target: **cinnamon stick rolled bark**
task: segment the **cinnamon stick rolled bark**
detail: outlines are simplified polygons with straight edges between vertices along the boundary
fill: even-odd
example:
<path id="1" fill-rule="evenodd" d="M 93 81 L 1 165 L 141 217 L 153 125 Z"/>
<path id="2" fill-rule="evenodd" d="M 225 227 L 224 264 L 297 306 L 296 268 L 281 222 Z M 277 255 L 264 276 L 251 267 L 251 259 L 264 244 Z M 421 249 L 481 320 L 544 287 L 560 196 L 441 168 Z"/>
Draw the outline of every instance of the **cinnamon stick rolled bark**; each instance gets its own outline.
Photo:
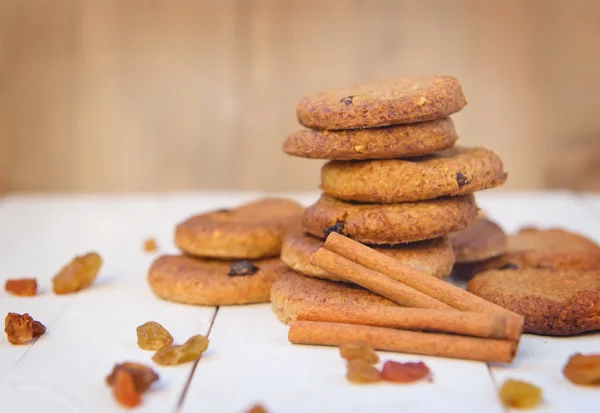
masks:
<path id="1" fill-rule="evenodd" d="M 522 316 L 499 313 L 481 313 L 412 308 L 372 306 L 354 305 L 335 305 L 314 303 L 316 304 L 304 304 L 300 309 L 297 316 L 297 321 L 314 321 L 352 324 L 425 331 L 442 332 L 505 340 L 518 340 L 522 332 L 524 321 Z"/>
<path id="2" fill-rule="evenodd" d="M 291 326 L 287 337 L 291 343 L 298 344 L 338 346 L 344 343 L 362 341 L 369 343 L 374 349 L 425 355 L 489 362 L 510 363 L 515 357 L 517 349 L 517 342 L 504 340 L 478 338 L 435 333 L 427 333 L 351 324 L 304 321 L 295 321 Z"/>
<path id="3" fill-rule="evenodd" d="M 327 238 L 323 247 L 351 261 L 378 272 L 405 284 L 458 310 L 478 312 L 496 312 L 516 314 L 451 284 L 404 264 L 369 247 L 337 233 L 332 232 Z"/>
<path id="4" fill-rule="evenodd" d="M 404 284 L 378 272 L 364 267 L 324 248 L 319 248 L 311 257 L 310 263 L 318 267 L 379 294 L 401 305 L 412 307 L 453 310 L 453 308 L 410 287 Z"/>

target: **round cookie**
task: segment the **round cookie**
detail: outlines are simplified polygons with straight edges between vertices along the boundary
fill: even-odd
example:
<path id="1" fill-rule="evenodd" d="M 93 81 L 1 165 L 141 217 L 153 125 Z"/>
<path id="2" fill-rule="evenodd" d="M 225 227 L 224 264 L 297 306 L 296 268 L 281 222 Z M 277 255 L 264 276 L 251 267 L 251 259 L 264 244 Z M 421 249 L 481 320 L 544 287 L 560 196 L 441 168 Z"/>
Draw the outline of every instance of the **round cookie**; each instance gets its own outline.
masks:
<path id="1" fill-rule="evenodd" d="M 457 79 L 451 76 L 416 76 L 393 80 L 372 82 L 346 88 L 316 93 L 302 98 L 297 107 L 297 118 L 302 125 L 309 128 L 321 130 L 332 130 L 366 128 L 413 123 L 443 118 L 462 109 L 467 103 L 460 84 Z"/>
<path id="2" fill-rule="evenodd" d="M 442 237 L 450 232 L 457 231 L 466 227 L 476 218 L 477 208 L 473 195 L 441 198 L 427 201 L 392 204 L 373 204 L 351 203 L 345 202 L 323 195 L 315 204 L 306 209 L 302 223 L 304 231 L 324 240 L 330 231 L 335 231 L 348 236 L 359 242 L 367 244 L 395 244 L 412 242 Z"/>
<path id="3" fill-rule="evenodd" d="M 271 301 L 273 311 L 280 320 L 287 324 L 294 321 L 301 306 L 306 303 L 320 303 L 342 305 L 368 305 L 397 306 L 397 304 L 385 298 L 356 285 L 323 280 L 305 276 L 292 271 L 289 271 L 273 284 L 271 291 Z"/>
<path id="4" fill-rule="evenodd" d="M 306 129 L 298 131 L 288 136 L 283 145 L 283 151 L 290 155 L 301 157 L 317 159 L 350 160 L 379 159 L 415 157 L 424 155 L 453 146 L 458 138 L 454 128 L 454 122 L 447 117 L 442 119 L 420 123 L 369 129 L 330 131 L 322 131 Z"/>
<path id="5" fill-rule="evenodd" d="M 321 168 L 321 188 L 326 194 L 343 200 L 367 202 L 394 203 L 432 199 L 443 196 L 456 196 L 498 186 L 504 183 L 507 177 L 501 159 L 492 151 L 482 148 L 453 147 L 423 157 L 412 159 L 394 159 L 363 161 L 330 161 Z"/>
<path id="6" fill-rule="evenodd" d="M 558 271 L 534 269 L 524 269 L 522 270 L 499 270 L 486 272 L 478 275 L 469 282 L 467 287 L 468 291 L 525 317 L 524 332 L 536 334 L 564 336 L 600 329 L 600 272 L 587 272 L 567 270 Z"/>
<path id="7" fill-rule="evenodd" d="M 449 234 L 450 241 L 454 250 L 455 260 L 458 263 L 465 263 L 482 261 L 494 257 L 498 256 L 505 252 L 506 246 L 506 236 L 502 228 L 494 222 L 480 215 L 471 225 L 462 230 Z"/>
<path id="8" fill-rule="evenodd" d="M 156 259 L 149 269 L 148 282 L 155 295 L 165 300 L 188 304 L 214 306 L 269 302 L 270 290 L 274 282 L 290 269 L 278 258 L 252 261 L 251 266 L 247 265 L 250 261 L 223 261 L 202 259 L 186 256 L 165 255 Z M 251 274 L 247 275 L 229 275 L 232 269 L 244 274 L 247 269 Z M 242 271 L 238 271 L 241 265 Z"/>
<path id="9" fill-rule="evenodd" d="M 443 237 L 432 240 L 386 247 L 382 246 L 374 248 L 380 252 L 394 258 L 404 264 L 409 265 L 438 278 L 449 276 L 454 263 L 454 256 L 451 244 L 447 237 Z M 339 277 L 310 264 L 310 256 L 324 245 L 323 241 L 312 236 L 300 233 L 288 234 L 283 243 L 281 258 L 289 267 L 298 272 L 305 275 L 337 281 L 345 281 Z"/>
<path id="10" fill-rule="evenodd" d="M 291 200 L 275 198 L 265 198 L 233 209 L 213 211 L 192 217 L 177 225 L 175 232 L 175 245 L 186 253 L 195 256 L 228 259 L 251 259 L 276 256 L 280 253 L 282 241 L 286 234 L 299 229 L 301 218 L 304 208 L 299 204 Z"/>

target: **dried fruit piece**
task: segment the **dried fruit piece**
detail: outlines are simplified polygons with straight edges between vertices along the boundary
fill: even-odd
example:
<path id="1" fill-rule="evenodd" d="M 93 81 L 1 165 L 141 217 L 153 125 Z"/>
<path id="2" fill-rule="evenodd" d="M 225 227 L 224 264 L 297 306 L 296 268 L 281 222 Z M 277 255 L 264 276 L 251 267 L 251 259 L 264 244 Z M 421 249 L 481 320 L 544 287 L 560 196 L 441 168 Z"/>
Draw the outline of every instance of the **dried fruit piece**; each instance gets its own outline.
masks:
<path id="1" fill-rule="evenodd" d="M 349 105 L 353 103 L 353 97 L 354 99 L 355 95 L 350 95 L 345 97 L 344 97 L 340 99 L 340 103 L 345 103 L 343 104 Z"/>
<path id="2" fill-rule="evenodd" d="M 167 346 L 161 348 L 153 355 L 152 360 L 161 365 L 174 365 L 197 360 L 201 357 L 202 353 L 204 353 L 208 347 L 209 341 L 207 338 L 201 335 L 195 335 L 188 339 L 183 345 Z"/>
<path id="3" fill-rule="evenodd" d="M 54 294 L 67 294 L 79 291 L 87 287 L 93 282 L 97 275 L 102 264 L 102 258 L 96 253 L 89 253 L 83 256 L 77 256 L 67 265 L 62 268 L 52 280 Z"/>
<path id="4" fill-rule="evenodd" d="M 362 342 L 355 342 L 351 343 L 347 343 L 341 344 L 339 348 L 341 357 L 347 360 L 354 360 L 358 359 L 363 361 L 369 364 L 376 364 L 379 360 L 378 356 L 373 349 L 368 343 Z"/>
<path id="5" fill-rule="evenodd" d="M 141 402 L 141 394 L 136 391 L 133 375 L 127 369 L 120 369 L 116 372 L 113 387 L 113 394 L 116 400 L 124 407 L 130 408 L 138 406 Z"/>
<path id="6" fill-rule="evenodd" d="M 563 373 L 566 378 L 574 384 L 583 385 L 600 385 L 600 354 L 595 354 L 585 355 L 578 353 L 571 356 L 563 369 Z"/>
<path id="7" fill-rule="evenodd" d="M 37 282 L 35 278 L 23 278 L 21 279 L 10 279 L 6 280 L 5 285 L 5 290 L 10 293 L 19 296 L 35 296 L 37 291 Z"/>
<path id="8" fill-rule="evenodd" d="M 140 348 L 146 350 L 157 350 L 163 347 L 172 345 L 173 341 L 172 335 L 160 324 L 152 320 L 141 325 L 136 328 L 137 338 L 137 343 Z"/>
<path id="9" fill-rule="evenodd" d="M 411 362 L 403 363 L 392 361 L 386 361 L 381 372 L 381 379 L 387 381 L 399 383 L 410 383 L 424 378 L 429 376 L 430 370 L 423 362 Z"/>
<path id="10" fill-rule="evenodd" d="M 359 359 L 351 360 L 347 363 L 347 372 L 346 376 L 347 380 L 353 383 L 358 384 L 372 383 L 377 382 L 381 380 L 380 373 L 377 369 L 364 361 Z"/>
<path id="11" fill-rule="evenodd" d="M 33 339 L 42 335 L 46 332 L 46 328 L 41 322 L 34 320 L 33 319 L 32 327 L 33 335 Z"/>
<path id="12" fill-rule="evenodd" d="M 247 413 L 267 413 L 267 411 L 262 405 L 258 404 L 248 410 Z"/>
<path id="13" fill-rule="evenodd" d="M 144 240 L 144 251 L 147 252 L 154 252 L 158 250 L 157 244 L 155 240 L 151 238 Z"/>
<path id="14" fill-rule="evenodd" d="M 503 265 L 503 266 L 498 269 L 500 270 L 515 270 L 519 268 L 517 264 L 510 262 L 507 263 Z"/>
<path id="15" fill-rule="evenodd" d="M 457 172 L 456 175 L 456 180 L 459 187 L 460 188 L 470 183 L 470 179 L 467 178 L 467 176 L 459 172 Z"/>
<path id="16" fill-rule="evenodd" d="M 328 237 L 331 232 L 335 232 L 339 234 L 344 235 L 343 232 L 345 225 L 346 224 L 342 221 L 338 221 L 333 225 L 329 227 L 328 227 L 323 230 L 324 236 L 326 238 Z"/>
<path id="17" fill-rule="evenodd" d="M 540 402 L 542 393 L 540 388 L 524 381 L 509 379 L 503 385 L 500 391 L 499 395 L 502 402 L 506 407 L 519 408 L 531 408 L 536 406 Z"/>
<path id="18" fill-rule="evenodd" d="M 31 316 L 26 313 L 22 315 L 15 313 L 8 313 L 5 319 L 5 332 L 7 336 L 7 340 L 12 344 L 16 344 L 16 345 L 25 343 L 44 334 L 46 330 L 45 326 L 38 321 L 33 320 Z"/>
<path id="19" fill-rule="evenodd" d="M 127 362 L 120 364 L 116 364 L 113 368 L 112 372 L 106 377 L 106 381 L 109 386 L 113 386 L 116 380 L 117 373 L 121 370 L 125 370 L 130 373 L 133 379 L 136 392 L 143 393 L 148 390 L 152 383 L 158 380 L 159 376 L 155 373 L 153 369 L 143 364 L 131 362 Z"/>
<path id="20" fill-rule="evenodd" d="M 233 276 L 240 276 L 251 275 L 255 273 L 260 269 L 257 267 L 249 260 L 240 260 L 242 261 L 237 261 L 231 264 L 230 269 L 228 275 Z"/>

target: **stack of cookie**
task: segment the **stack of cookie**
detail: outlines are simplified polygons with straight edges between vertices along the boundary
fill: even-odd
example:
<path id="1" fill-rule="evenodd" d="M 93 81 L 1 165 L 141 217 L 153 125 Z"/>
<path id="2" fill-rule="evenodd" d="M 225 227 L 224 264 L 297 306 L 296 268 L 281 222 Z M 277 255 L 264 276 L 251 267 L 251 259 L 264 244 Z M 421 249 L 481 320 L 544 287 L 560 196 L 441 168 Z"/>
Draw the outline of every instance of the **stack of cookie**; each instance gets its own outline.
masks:
<path id="1" fill-rule="evenodd" d="M 478 211 L 472 192 L 498 186 L 507 180 L 501 159 L 488 149 L 453 146 L 458 138 L 450 114 L 460 111 L 467 103 L 458 80 L 449 76 L 425 76 L 373 83 L 315 94 L 303 98 L 296 109 L 299 122 L 307 128 L 288 137 L 284 144 L 284 152 L 294 156 L 330 160 L 322 167 L 321 188 L 324 193 L 318 201 L 307 209 L 303 218 L 303 232 L 289 236 L 284 242 L 281 258 L 295 271 L 307 276 L 333 279 L 337 278 L 309 264 L 310 255 L 320 247 L 329 233 L 335 231 L 362 243 L 377 246 L 380 251 L 436 277 L 444 277 L 450 274 L 455 259 L 447 234 L 466 227 L 475 220 Z M 284 301 L 286 294 L 297 297 L 296 303 L 312 299 L 323 301 L 362 303 L 371 293 L 345 285 L 334 286 L 304 279 L 299 274 L 288 274 L 275 284 L 272 291 L 272 300 L 275 312 L 286 322 L 293 318 L 291 300 Z M 298 289 L 307 290 L 305 296 L 299 296 Z"/>
<path id="2" fill-rule="evenodd" d="M 157 258 L 150 267 L 148 278 L 149 285 L 157 296 L 166 300 L 190 304 L 215 306 L 269 302 L 271 285 L 289 270 L 279 258 L 282 242 L 286 234 L 298 230 L 304 208 L 294 201 L 276 198 L 266 198 L 232 209 L 222 209 L 194 216 L 177 225 L 175 232 L 175 243 L 184 255 L 167 255 Z"/>

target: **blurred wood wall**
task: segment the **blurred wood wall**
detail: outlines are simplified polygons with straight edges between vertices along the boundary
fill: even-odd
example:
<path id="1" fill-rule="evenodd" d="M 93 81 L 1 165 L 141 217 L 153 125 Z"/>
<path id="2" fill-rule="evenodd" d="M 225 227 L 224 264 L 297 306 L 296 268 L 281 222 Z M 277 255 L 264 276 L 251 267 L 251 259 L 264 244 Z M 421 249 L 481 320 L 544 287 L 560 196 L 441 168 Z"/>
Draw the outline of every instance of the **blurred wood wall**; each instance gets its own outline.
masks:
<path id="1" fill-rule="evenodd" d="M 502 156 L 510 173 L 508 188 L 570 187 L 600 189 L 600 75 L 600 1 L 416 1 L 243 0 L 233 1 L 0 0 L 0 182 L 11 191 L 157 191 L 187 189 L 230 189 L 298 190 L 317 189 L 321 162 L 286 157 L 281 151 L 281 141 L 296 128 L 295 106 L 302 94 L 376 79 L 426 73 L 454 74 L 461 80 L 470 105 L 455 117 L 462 144 L 489 146 Z"/>

